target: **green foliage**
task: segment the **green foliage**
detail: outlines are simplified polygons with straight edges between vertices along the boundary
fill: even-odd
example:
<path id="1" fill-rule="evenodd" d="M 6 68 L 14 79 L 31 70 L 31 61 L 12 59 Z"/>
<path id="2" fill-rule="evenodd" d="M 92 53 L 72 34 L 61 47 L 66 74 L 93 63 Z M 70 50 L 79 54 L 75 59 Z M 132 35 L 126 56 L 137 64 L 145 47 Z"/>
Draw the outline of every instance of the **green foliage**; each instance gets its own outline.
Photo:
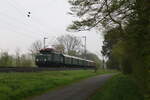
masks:
<path id="1" fill-rule="evenodd" d="M 100 68 L 102 64 L 102 62 L 97 55 L 93 53 L 87 52 L 86 55 L 86 59 L 91 60 L 95 62 L 97 67 Z"/>
<path id="2" fill-rule="evenodd" d="M 16 56 L 11 55 L 7 52 L 1 52 L 0 55 L 0 66 L 5 67 L 5 66 L 8 67 L 12 66 L 10 67 L 16 66 L 14 67 L 19 66 L 34 66 L 34 60 L 28 55 L 23 55 L 25 54 L 19 55 L 14 55 Z"/>
<path id="3" fill-rule="evenodd" d="M 31 58 L 26 55 L 23 55 L 19 58 L 21 59 L 20 63 L 21 62 L 20 66 L 26 66 L 26 67 L 30 66 L 34 66 L 34 62 Z M 17 66 L 17 65 L 16 64 L 16 66 Z"/>
<path id="4" fill-rule="evenodd" d="M 95 95 L 90 99 L 93 100 L 144 100 L 144 96 L 141 93 L 139 88 L 138 87 L 129 77 L 128 77 L 120 74 L 115 76 L 107 82 L 100 91 L 97 92 L 96 95 Z"/>
<path id="5" fill-rule="evenodd" d="M 137 81 L 137 83 L 143 92 L 144 90 L 145 92 L 147 85 L 148 75 L 149 63 L 150 59 L 149 58 L 150 54 L 147 52 L 150 52 L 149 41 L 150 43 L 150 34 L 147 33 L 147 31 L 145 31 L 145 27 L 143 27 L 140 20 L 136 20 L 138 21 L 130 21 L 130 25 L 129 23 L 128 26 L 125 27 L 125 33 L 117 38 L 114 39 L 118 40 L 114 43 L 115 42 L 107 42 L 110 46 L 111 44 L 111 48 L 109 48 L 109 46 L 104 44 L 104 46 L 106 46 L 110 52 L 109 51 L 109 55 L 106 55 L 109 57 L 108 62 L 109 63 L 114 63 L 118 64 L 118 66 L 122 69 L 123 73 L 128 74 L 132 74 Z M 109 38 L 104 40 L 108 41 L 106 40 L 110 39 L 108 40 L 113 40 L 113 34 L 115 34 L 118 32 L 114 33 L 112 30 L 111 35 L 108 34 L 110 34 L 109 31 L 106 35 L 106 37 L 109 36 Z M 109 65 L 112 66 L 112 65 L 113 64 Z M 120 37 L 121 39 L 118 38 Z"/>
<path id="6" fill-rule="evenodd" d="M 63 86 L 71 83 L 78 80 L 92 76 L 99 75 L 97 74 L 111 73 L 115 71 L 99 71 L 96 73 L 95 74 L 93 70 L 81 70 L 77 71 L 57 71 L 43 72 L 25 73 L 0 73 L 0 99 L 3 100 L 20 100 L 24 99 L 29 96 L 37 94 L 51 89 L 58 88 L 59 86 Z"/>
<path id="7" fill-rule="evenodd" d="M 150 14 L 150 4 L 149 0 L 70 0 L 70 4 L 72 5 L 71 12 L 81 19 L 74 21 L 74 23 L 69 28 L 73 30 L 81 31 L 82 30 L 88 30 L 92 28 L 96 28 L 101 29 L 101 24 L 105 29 L 106 33 L 104 37 L 104 44 L 102 53 L 105 58 L 108 58 L 107 62 L 110 68 L 111 68 L 118 65 L 122 70 L 124 74 L 132 74 L 137 83 L 144 93 L 146 89 L 147 91 L 148 79 L 148 71 L 150 68 Z"/>
<path id="8" fill-rule="evenodd" d="M 150 100 L 150 72 L 149 70 L 149 74 L 148 85 L 148 90 L 145 94 L 145 100 Z"/>
<path id="9" fill-rule="evenodd" d="M 0 66 L 8 66 L 13 65 L 13 57 L 8 54 L 8 52 L 3 52 L 0 57 Z"/>
<path id="10" fill-rule="evenodd" d="M 107 64 L 107 68 L 114 69 L 123 69 L 121 68 L 122 64 L 121 66 L 122 59 L 124 52 L 124 47 L 122 46 L 123 44 L 122 37 L 123 39 L 122 34 L 123 34 L 118 27 L 117 28 L 111 29 L 105 32 L 103 45 L 102 49 L 101 53 L 102 51 L 103 56 L 107 57 L 108 59 Z"/>
<path id="11" fill-rule="evenodd" d="M 106 63 L 107 68 L 110 69 L 115 69 L 120 70 L 118 61 L 115 59 L 114 58 L 113 56 L 111 57 L 110 58 Z"/>
<path id="12" fill-rule="evenodd" d="M 132 3 L 134 3 L 134 1 L 132 0 L 69 0 L 69 2 L 72 6 L 70 10 L 72 11 L 70 13 L 73 15 L 75 15 L 80 18 L 80 19 L 73 22 L 74 23 L 67 28 L 71 31 L 77 31 L 88 30 L 95 27 L 99 29 L 101 29 L 101 25 L 106 28 L 111 28 L 116 26 L 120 26 L 118 27 L 122 28 L 122 25 L 120 24 L 125 23 L 129 20 L 129 17 L 131 17 L 135 16 L 133 12 L 133 7 Z"/>

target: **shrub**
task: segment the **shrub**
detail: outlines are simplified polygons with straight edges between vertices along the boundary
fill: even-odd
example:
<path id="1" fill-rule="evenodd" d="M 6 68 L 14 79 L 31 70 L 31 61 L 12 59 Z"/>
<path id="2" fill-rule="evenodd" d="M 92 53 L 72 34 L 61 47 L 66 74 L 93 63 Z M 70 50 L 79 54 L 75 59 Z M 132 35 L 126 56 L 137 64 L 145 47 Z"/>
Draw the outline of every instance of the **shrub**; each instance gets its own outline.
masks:
<path id="1" fill-rule="evenodd" d="M 97 94 L 92 97 L 92 100 L 144 100 L 144 97 L 139 90 L 139 89 L 135 83 L 130 79 L 126 76 L 122 75 L 119 75 L 115 76 L 109 81 L 107 83 L 103 88 L 102 90 L 97 93 Z"/>

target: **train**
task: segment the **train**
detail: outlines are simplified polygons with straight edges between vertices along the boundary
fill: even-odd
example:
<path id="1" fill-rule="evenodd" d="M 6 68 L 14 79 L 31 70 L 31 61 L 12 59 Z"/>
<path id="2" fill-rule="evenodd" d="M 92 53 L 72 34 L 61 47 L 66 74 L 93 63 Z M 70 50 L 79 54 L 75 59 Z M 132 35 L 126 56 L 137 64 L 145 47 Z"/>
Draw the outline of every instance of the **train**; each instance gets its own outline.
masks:
<path id="1" fill-rule="evenodd" d="M 52 48 L 43 48 L 45 49 L 41 49 L 37 55 L 35 57 L 35 64 L 39 67 L 72 67 L 87 68 L 96 68 L 96 65 L 94 61 L 85 59 L 78 57 L 72 56 L 65 54 L 57 52 Z"/>

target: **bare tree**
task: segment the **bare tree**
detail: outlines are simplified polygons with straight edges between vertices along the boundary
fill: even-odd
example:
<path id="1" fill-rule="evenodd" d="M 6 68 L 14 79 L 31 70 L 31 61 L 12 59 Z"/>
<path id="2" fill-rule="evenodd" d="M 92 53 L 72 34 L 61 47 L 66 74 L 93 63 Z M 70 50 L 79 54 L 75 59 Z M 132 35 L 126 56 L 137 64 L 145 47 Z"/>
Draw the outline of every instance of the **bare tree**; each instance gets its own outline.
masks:
<path id="1" fill-rule="evenodd" d="M 62 46 L 64 50 L 65 53 L 71 55 L 76 55 L 80 52 L 82 44 L 82 42 L 80 38 L 72 35 L 70 35 L 66 34 L 68 35 L 63 35 L 57 38 L 57 42 L 56 45 L 58 46 Z"/>
<path id="2" fill-rule="evenodd" d="M 34 42 L 31 46 L 29 50 L 32 55 L 33 56 L 38 53 L 40 49 L 42 49 L 43 46 L 41 41 L 39 40 L 38 40 Z"/>
<path id="3" fill-rule="evenodd" d="M 51 46 L 54 47 L 56 51 L 60 52 L 61 53 L 65 53 L 65 49 L 64 45 L 60 44 L 56 44 Z"/>
<path id="4" fill-rule="evenodd" d="M 20 60 L 21 53 L 19 48 L 18 47 L 15 51 L 15 66 L 20 66 L 21 64 L 21 58 Z"/>

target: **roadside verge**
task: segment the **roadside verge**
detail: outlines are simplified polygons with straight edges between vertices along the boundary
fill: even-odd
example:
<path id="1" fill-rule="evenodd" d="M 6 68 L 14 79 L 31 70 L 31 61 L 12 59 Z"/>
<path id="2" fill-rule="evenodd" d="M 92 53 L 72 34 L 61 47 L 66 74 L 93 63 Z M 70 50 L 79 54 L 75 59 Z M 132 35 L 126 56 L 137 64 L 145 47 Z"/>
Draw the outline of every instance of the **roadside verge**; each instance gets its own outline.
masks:
<path id="1" fill-rule="evenodd" d="M 114 76 L 109 80 L 108 80 L 104 86 L 96 92 L 97 93 L 93 95 L 90 99 L 91 100 L 144 100 L 144 96 L 141 94 L 139 89 L 135 83 L 134 83 L 132 79 L 131 79 L 127 76 L 120 74 Z"/>

